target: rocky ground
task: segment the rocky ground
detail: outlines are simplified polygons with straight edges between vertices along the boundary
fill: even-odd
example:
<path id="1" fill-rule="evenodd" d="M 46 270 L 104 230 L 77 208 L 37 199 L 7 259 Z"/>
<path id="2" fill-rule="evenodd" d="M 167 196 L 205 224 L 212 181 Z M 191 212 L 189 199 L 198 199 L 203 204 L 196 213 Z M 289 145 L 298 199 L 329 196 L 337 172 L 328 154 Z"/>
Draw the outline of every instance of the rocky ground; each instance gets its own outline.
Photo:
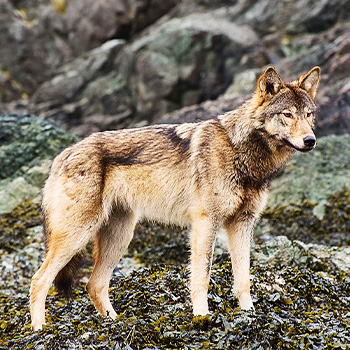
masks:
<path id="1" fill-rule="evenodd" d="M 167 0 L 108 0 L 104 1 L 84 0 L 0 0 L 0 278 L 1 292 L 0 349 L 299 349 L 350 349 L 350 252 L 349 248 L 350 206 L 350 77 L 350 5 L 348 0 L 317 1 L 233 0 Z M 292 79 L 316 65 L 322 68 L 322 79 L 317 100 L 319 107 L 316 132 L 319 137 L 317 148 L 309 154 L 296 154 L 280 176 L 273 182 L 269 202 L 256 230 L 252 254 L 252 292 L 256 313 L 241 312 L 231 292 L 232 280 L 224 236 L 220 233 L 216 249 L 209 294 L 210 317 L 192 318 L 187 282 L 188 230 L 147 223 L 140 223 L 127 253 L 113 275 L 110 292 L 118 316 L 116 322 L 100 319 L 85 290 L 92 263 L 92 247 L 87 248 L 86 257 L 73 298 L 68 302 L 51 289 L 47 302 L 47 324 L 39 334 L 31 333 L 28 304 L 30 278 L 40 265 L 45 253 L 40 214 L 40 191 L 54 156 L 63 148 L 93 131 L 158 123 L 192 121 L 210 118 L 240 105 L 254 89 L 257 78 L 269 64 L 275 65 L 285 79 Z"/>

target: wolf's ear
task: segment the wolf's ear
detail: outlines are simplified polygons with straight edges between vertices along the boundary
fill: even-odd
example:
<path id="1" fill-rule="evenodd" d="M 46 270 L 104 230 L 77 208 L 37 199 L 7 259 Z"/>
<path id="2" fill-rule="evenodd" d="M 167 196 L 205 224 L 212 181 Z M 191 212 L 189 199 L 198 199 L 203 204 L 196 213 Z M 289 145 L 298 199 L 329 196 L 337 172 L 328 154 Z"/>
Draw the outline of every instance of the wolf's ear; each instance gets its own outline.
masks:
<path id="1" fill-rule="evenodd" d="M 316 94 L 320 79 L 320 69 L 319 67 L 315 67 L 312 69 L 307 73 L 301 76 L 299 80 L 299 87 L 303 89 L 310 95 L 313 100 L 315 99 Z"/>
<path id="2" fill-rule="evenodd" d="M 266 98 L 270 98 L 277 94 L 281 89 L 285 87 L 285 86 L 281 78 L 274 68 L 270 65 L 260 77 L 257 84 L 257 89 L 260 96 Z"/>

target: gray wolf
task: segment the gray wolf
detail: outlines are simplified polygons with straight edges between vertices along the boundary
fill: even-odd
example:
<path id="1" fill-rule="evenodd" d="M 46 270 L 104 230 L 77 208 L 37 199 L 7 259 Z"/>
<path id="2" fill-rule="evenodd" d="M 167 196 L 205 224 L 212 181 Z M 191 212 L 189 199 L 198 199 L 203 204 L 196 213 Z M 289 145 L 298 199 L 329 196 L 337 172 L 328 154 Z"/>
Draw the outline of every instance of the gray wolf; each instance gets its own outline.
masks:
<path id="1" fill-rule="evenodd" d="M 191 225 L 190 290 L 194 316 L 208 314 L 207 292 L 217 229 L 224 228 L 227 232 L 234 279 L 233 291 L 242 309 L 254 309 L 250 293 L 249 254 L 253 230 L 260 213 L 265 205 L 270 181 L 295 151 L 308 152 L 316 146 L 316 140 L 313 130 L 316 109 L 315 98 L 320 78 L 320 69 L 315 67 L 295 81 L 286 84 L 273 67 L 268 67 L 258 80 L 256 90 L 248 101 L 239 108 L 210 120 L 176 125 L 157 125 L 133 129 L 95 133 L 61 152 L 55 159 L 43 190 L 42 204 L 45 230 L 47 237 L 47 252 L 43 264 L 33 277 L 30 292 L 30 306 L 33 330 L 40 330 L 45 320 L 45 299 L 53 280 L 60 289 L 70 289 L 79 256 L 89 241 L 95 241 L 95 264 L 86 288 L 96 308 L 102 316 L 116 319 L 116 314 L 108 295 L 109 282 L 113 271 L 132 238 L 136 223 L 140 220 L 152 220 L 184 226 Z"/>

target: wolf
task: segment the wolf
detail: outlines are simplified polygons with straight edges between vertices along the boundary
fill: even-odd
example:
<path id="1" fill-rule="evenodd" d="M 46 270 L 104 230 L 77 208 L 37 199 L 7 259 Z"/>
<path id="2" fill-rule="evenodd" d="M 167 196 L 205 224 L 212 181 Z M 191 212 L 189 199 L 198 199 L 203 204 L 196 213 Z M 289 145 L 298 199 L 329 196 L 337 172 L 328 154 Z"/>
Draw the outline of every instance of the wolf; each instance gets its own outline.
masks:
<path id="1" fill-rule="evenodd" d="M 248 310 L 254 308 L 250 292 L 250 245 L 255 224 L 266 202 L 270 182 L 295 151 L 308 152 L 316 146 L 316 139 L 313 131 L 316 109 L 315 98 L 320 78 L 320 67 L 315 67 L 295 81 L 284 83 L 275 68 L 269 66 L 258 80 L 255 92 L 241 107 L 212 119 L 195 123 L 156 125 L 140 128 L 95 133 L 61 152 L 53 162 L 49 176 L 43 189 L 42 205 L 47 251 L 43 264 L 32 278 L 30 293 L 30 306 L 33 331 L 41 330 L 45 320 L 45 299 L 53 281 L 59 289 L 70 291 L 79 258 L 88 242 L 93 241 L 95 248 L 95 258 L 93 270 L 87 286 L 87 290 L 96 308 L 102 316 L 115 319 L 117 315 L 110 301 L 108 293 L 109 283 L 113 271 L 131 241 L 136 223 L 141 220 L 157 221 L 191 227 L 190 242 L 190 291 L 194 315 L 208 315 L 207 293 L 212 262 L 214 245 L 218 229 L 223 228 L 227 231 L 234 280 L 233 293 L 238 299 L 241 309 Z"/>

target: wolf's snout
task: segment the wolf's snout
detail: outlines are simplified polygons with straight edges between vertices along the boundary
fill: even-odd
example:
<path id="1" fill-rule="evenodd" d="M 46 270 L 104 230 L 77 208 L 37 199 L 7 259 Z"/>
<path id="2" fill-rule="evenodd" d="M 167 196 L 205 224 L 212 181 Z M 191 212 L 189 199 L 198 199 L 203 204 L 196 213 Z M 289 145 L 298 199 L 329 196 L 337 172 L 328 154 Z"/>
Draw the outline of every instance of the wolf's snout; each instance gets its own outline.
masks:
<path id="1" fill-rule="evenodd" d="M 310 136 L 306 136 L 303 140 L 305 147 L 309 148 L 313 148 L 315 146 L 316 142 L 316 138 L 314 136 L 308 135 Z"/>

